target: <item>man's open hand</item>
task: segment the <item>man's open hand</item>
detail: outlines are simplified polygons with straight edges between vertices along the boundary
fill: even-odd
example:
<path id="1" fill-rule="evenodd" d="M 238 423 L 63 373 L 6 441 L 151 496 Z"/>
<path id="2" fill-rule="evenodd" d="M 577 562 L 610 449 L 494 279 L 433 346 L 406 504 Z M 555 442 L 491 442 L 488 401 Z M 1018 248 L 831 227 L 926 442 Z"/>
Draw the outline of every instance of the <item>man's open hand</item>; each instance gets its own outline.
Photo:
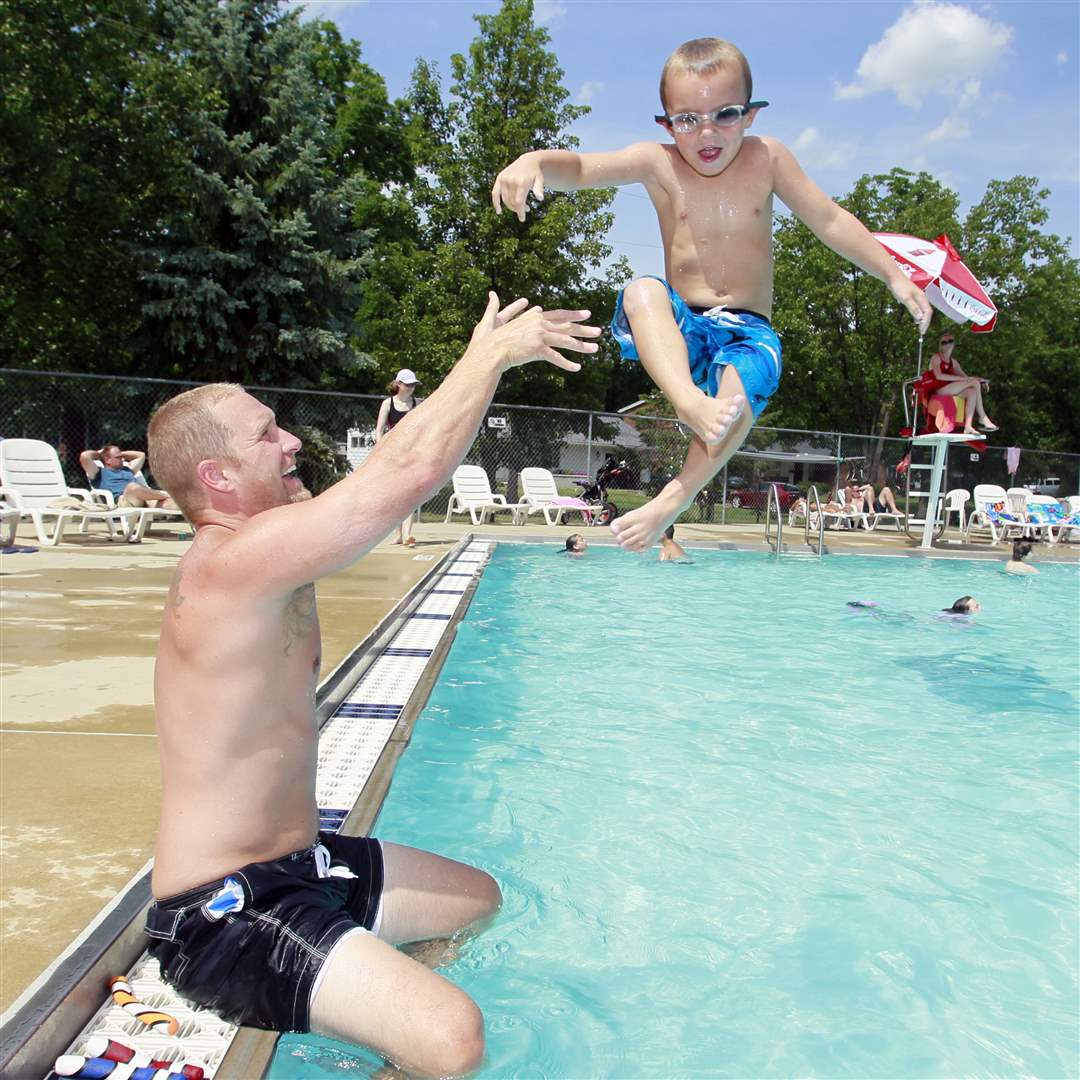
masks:
<path id="1" fill-rule="evenodd" d="M 584 353 L 596 353 L 598 345 L 578 339 L 599 337 L 601 328 L 582 324 L 591 313 L 586 310 L 561 310 L 545 311 L 538 306 L 529 307 L 526 299 L 518 299 L 500 311 L 498 295 L 490 291 L 487 308 L 473 332 L 470 344 L 496 350 L 504 370 L 541 359 L 567 371 L 577 372 L 581 365 L 568 359 L 555 350 L 561 349 Z"/>

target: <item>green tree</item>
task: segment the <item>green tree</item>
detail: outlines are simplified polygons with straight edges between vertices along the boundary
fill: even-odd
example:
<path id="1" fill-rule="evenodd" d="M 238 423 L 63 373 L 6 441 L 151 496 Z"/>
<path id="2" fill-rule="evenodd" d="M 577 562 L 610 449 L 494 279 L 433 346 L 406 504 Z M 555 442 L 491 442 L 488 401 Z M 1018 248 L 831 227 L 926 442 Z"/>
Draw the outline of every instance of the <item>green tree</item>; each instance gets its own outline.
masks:
<path id="1" fill-rule="evenodd" d="M 178 123 L 196 102 L 196 87 L 165 55 L 160 34 L 163 16 L 159 5 L 145 0 L 24 0 L 0 5 L 0 362 L 4 365 L 123 373 L 131 363 L 127 342 L 139 322 L 135 244 L 153 231 L 170 197 L 184 149 L 174 138 Z"/>
<path id="2" fill-rule="evenodd" d="M 764 423 L 775 426 L 886 435 L 900 427 L 902 382 L 915 376 L 919 337 L 908 315 L 893 298 L 887 287 L 823 245 L 802 222 L 790 215 L 777 219 L 774 235 L 776 307 L 774 320 L 784 346 L 784 369 L 781 385 Z M 860 177 L 849 196 L 837 200 L 873 231 L 891 231 L 933 237 L 943 232 L 958 235 L 957 195 L 925 173 L 915 174 L 896 167 L 887 174 Z"/>
<path id="3" fill-rule="evenodd" d="M 377 283 L 367 294 L 359 315 L 365 347 L 375 356 L 382 379 L 404 364 L 420 371 L 428 385 L 438 382 L 462 353 L 491 288 L 505 301 L 524 295 L 548 307 L 589 307 L 597 321 L 611 315 L 615 289 L 630 276 L 624 260 L 605 271 L 602 267 L 612 252 L 603 240 L 612 223 L 610 189 L 549 195 L 521 224 L 512 213 L 494 214 L 489 193 L 497 171 L 530 148 L 574 148 L 578 143 L 565 129 L 588 109 L 570 104 L 547 31 L 534 25 L 531 0 L 505 0 L 497 14 L 475 16 L 481 30 L 466 55 L 453 55 L 449 100 L 444 100 L 438 70 L 419 60 L 404 105 L 417 176 L 407 193 L 399 193 L 393 209 L 396 228 L 381 237 L 376 251 Z M 502 381 L 500 401 L 603 407 L 612 371 L 611 354 L 588 357 L 580 374 L 568 377 L 545 364 L 519 368 Z"/>
<path id="4" fill-rule="evenodd" d="M 344 175 L 335 166 L 343 154 L 335 134 L 337 94 L 348 100 L 348 88 L 334 85 L 340 61 L 320 24 L 303 25 L 296 11 L 281 11 L 276 0 L 173 0 L 168 5 L 170 46 L 178 64 L 203 83 L 203 100 L 181 133 L 190 153 L 173 208 L 153 240 L 142 247 L 144 299 L 139 347 L 153 369 L 199 379 L 230 379 L 295 386 L 332 385 L 335 375 L 357 373 L 364 361 L 349 345 L 358 300 L 366 239 L 351 220 L 351 208 L 363 195 L 363 179 L 358 170 Z"/>
<path id="5" fill-rule="evenodd" d="M 1076 388 L 1080 383 L 1080 264 L 1069 255 L 1065 240 L 1041 230 L 1048 216 L 1045 204 L 1049 191 L 1039 188 L 1036 178 L 1019 176 L 1006 181 L 991 181 L 982 199 L 968 212 L 962 232 L 960 252 L 975 275 L 985 284 L 999 310 L 998 322 L 992 334 L 960 338 L 958 356 L 964 369 L 992 380 L 986 399 L 988 411 L 1001 430 L 995 442 L 1074 452 L 1080 449 L 1080 421 L 1076 407 Z"/>

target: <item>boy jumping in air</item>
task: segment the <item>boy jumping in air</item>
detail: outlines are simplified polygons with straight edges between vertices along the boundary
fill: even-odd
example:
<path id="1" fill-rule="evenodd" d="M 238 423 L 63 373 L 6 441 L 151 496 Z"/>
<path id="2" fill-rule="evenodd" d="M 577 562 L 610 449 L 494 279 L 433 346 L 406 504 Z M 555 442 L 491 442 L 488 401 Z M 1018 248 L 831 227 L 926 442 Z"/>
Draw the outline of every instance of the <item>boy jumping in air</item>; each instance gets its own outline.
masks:
<path id="1" fill-rule="evenodd" d="M 856 218 L 836 204 L 806 176 L 789 150 L 775 139 L 747 134 L 765 101 L 752 101 L 752 79 L 747 59 L 734 45 L 717 38 L 699 38 L 681 45 L 666 61 L 659 85 L 664 114 L 654 119 L 671 134 L 674 144 L 641 142 L 613 152 L 530 151 L 499 172 L 491 191 L 496 213 L 506 205 L 524 222 L 529 192 L 539 201 L 546 187 L 562 191 L 642 183 L 659 215 L 667 279 L 637 278 L 619 295 L 612 327 L 624 358 L 639 360 L 694 435 L 682 471 L 650 502 L 616 519 L 611 527 L 624 550 L 645 552 L 738 449 L 777 388 L 781 370 L 781 345 L 769 321 L 772 305 L 772 205 L 774 192 L 827 246 L 887 284 L 924 335 L 933 313 L 927 300 Z"/>

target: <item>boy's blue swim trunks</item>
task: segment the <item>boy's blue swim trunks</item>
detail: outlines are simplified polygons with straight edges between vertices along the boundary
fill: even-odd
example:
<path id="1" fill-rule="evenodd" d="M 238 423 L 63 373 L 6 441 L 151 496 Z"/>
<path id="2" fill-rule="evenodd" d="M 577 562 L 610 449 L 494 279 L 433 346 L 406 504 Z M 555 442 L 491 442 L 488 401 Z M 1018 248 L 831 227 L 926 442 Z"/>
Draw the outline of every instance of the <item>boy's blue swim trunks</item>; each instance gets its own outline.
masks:
<path id="1" fill-rule="evenodd" d="M 753 312 L 715 308 L 706 312 L 693 310 L 665 280 L 656 278 L 663 283 L 669 294 L 674 319 L 687 344 L 692 379 L 697 386 L 715 398 L 724 366 L 731 364 L 740 376 L 755 418 L 759 417 L 778 387 L 781 371 L 781 344 L 768 319 Z M 629 323 L 624 311 L 623 294 L 620 290 L 611 327 L 624 359 L 639 360 Z"/>

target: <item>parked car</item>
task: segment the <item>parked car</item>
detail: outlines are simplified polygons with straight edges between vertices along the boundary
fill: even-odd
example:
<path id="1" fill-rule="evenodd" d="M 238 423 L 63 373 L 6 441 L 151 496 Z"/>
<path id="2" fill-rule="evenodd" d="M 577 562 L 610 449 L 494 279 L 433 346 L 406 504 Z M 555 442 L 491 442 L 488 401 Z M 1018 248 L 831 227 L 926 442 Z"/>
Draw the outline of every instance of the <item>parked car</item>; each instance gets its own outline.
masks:
<path id="1" fill-rule="evenodd" d="M 1060 477 L 1054 476 L 1049 476 L 1037 480 L 1027 486 L 1032 493 L 1055 496 L 1059 494 L 1061 482 Z"/>
<path id="2" fill-rule="evenodd" d="M 769 490 L 775 483 L 778 489 L 779 501 L 781 512 L 785 511 L 803 494 L 796 485 L 784 482 L 757 482 L 734 487 L 729 484 L 728 491 L 728 500 L 731 506 L 736 509 L 743 507 L 759 510 L 764 510 L 768 504 Z"/>

